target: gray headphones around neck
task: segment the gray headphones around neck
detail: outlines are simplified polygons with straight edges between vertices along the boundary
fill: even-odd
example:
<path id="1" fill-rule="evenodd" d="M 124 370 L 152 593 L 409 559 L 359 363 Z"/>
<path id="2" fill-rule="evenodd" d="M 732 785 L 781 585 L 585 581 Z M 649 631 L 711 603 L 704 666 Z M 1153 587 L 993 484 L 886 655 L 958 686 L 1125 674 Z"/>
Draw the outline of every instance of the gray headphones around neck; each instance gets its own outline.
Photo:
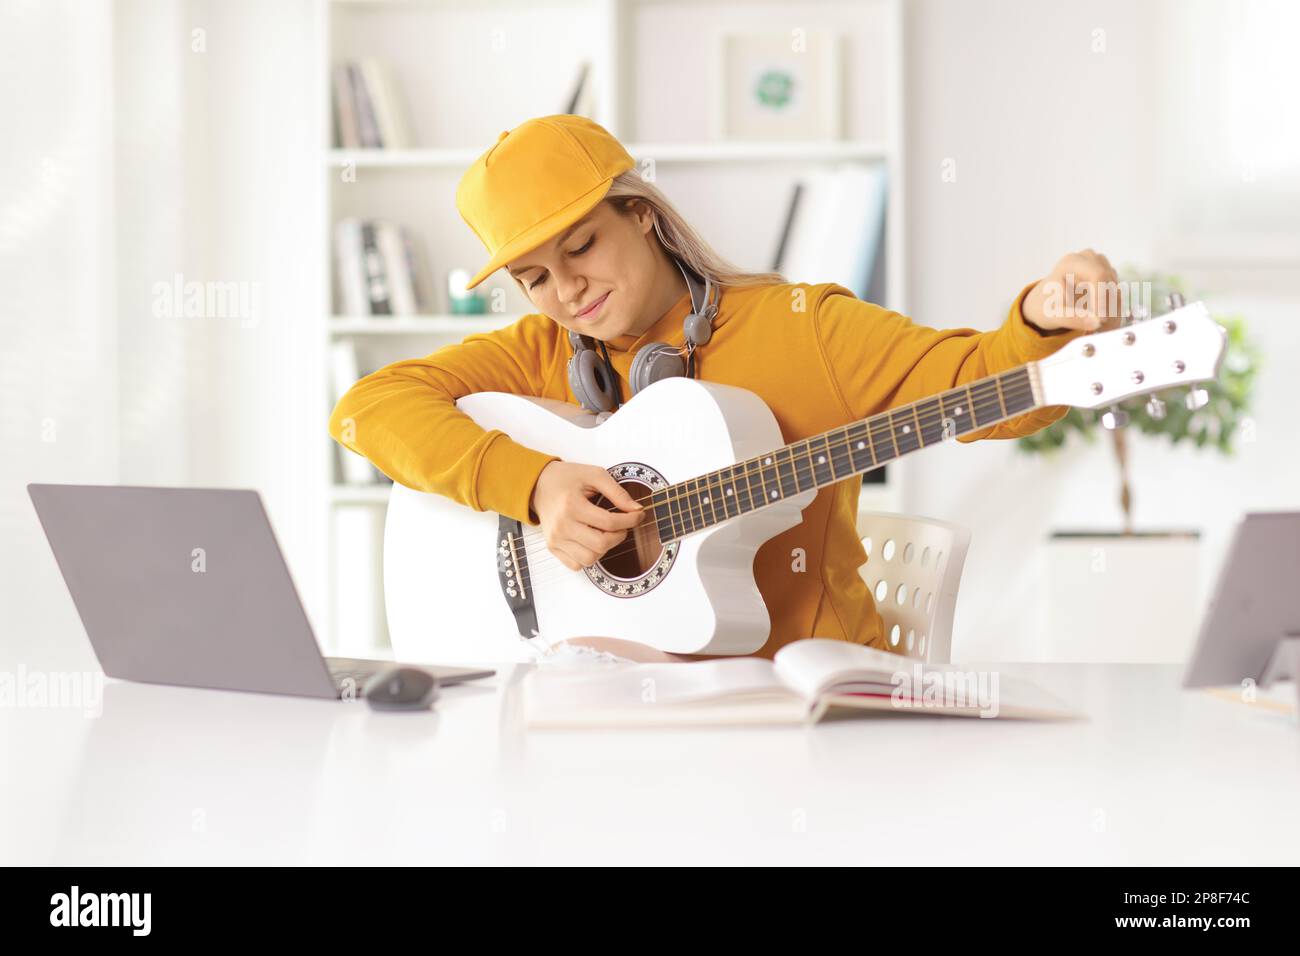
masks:
<path id="1" fill-rule="evenodd" d="M 681 376 L 695 377 L 695 349 L 709 341 L 718 307 L 714 294 L 715 288 L 707 277 L 701 278 L 675 259 L 688 287 L 692 306 L 683 323 L 687 355 L 684 361 L 680 349 L 663 343 L 648 343 L 637 350 L 629 374 L 632 395 L 662 379 Z M 568 378 L 571 390 L 583 408 L 596 414 L 616 410 L 621 404 L 617 383 L 617 375 L 609 358 L 605 343 L 569 330 L 568 335 L 574 353 L 568 364 Z M 604 358 L 597 356 L 596 344 Z"/>

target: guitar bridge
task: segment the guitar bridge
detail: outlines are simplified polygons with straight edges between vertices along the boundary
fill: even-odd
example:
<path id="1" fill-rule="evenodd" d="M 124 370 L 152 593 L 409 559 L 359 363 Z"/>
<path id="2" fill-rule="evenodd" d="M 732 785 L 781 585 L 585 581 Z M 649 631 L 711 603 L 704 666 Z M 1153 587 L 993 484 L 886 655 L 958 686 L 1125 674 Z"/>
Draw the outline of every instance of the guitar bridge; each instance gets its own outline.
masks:
<path id="1" fill-rule="evenodd" d="M 538 625 L 531 587 L 531 577 L 523 537 L 523 526 L 520 521 L 504 516 L 499 516 L 496 550 L 496 560 L 499 580 L 503 595 L 514 616 L 519 634 L 527 640 L 538 635 Z"/>

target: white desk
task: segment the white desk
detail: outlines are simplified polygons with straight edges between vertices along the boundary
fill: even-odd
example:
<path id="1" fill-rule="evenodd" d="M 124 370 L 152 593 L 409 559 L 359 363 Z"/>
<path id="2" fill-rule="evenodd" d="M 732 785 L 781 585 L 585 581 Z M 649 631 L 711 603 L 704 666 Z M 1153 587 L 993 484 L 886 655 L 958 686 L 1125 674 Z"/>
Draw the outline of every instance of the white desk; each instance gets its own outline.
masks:
<path id="1" fill-rule="evenodd" d="M 436 714 L 381 714 L 364 705 L 106 682 L 101 717 L 54 709 L 0 708 L 0 864 L 765 863 L 1293 864 L 1300 856 L 1300 738 L 1295 717 L 1177 687 L 1179 668 L 1161 665 L 1015 665 L 1005 670 L 1031 677 L 1093 715 L 1087 723 L 1063 724 L 892 716 L 798 728 L 599 732 L 522 731 L 511 675 L 447 690 Z"/>

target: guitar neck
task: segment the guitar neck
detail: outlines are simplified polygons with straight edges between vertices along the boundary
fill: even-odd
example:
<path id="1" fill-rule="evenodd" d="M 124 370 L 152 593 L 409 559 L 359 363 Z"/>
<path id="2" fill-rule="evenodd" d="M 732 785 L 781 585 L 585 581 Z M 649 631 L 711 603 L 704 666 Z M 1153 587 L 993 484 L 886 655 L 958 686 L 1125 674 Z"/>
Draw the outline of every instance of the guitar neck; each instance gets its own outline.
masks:
<path id="1" fill-rule="evenodd" d="M 652 509 L 660 539 L 665 543 L 811 490 L 818 489 L 873 470 L 910 453 L 988 427 L 1040 407 L 1032 363 L 785 445 L 766 454 L 657 490 L 652 497 Z"/>

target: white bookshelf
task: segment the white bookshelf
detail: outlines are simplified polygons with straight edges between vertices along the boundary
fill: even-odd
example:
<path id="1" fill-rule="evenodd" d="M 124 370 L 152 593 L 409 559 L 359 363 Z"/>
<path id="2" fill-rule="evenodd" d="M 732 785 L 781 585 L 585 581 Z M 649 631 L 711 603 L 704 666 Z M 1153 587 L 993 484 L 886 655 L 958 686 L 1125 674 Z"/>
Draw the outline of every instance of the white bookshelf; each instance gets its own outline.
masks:
<path id="1" fill-rule="evenodd" d="M 334 223 L 346 216 L 390 219 L 418 233 L 427 250 L 437 308 L 446 308 L 446 272 L 453 268 L 478 269 L 487 254 L 454 209 L 454 188 L 462 172 L 504 131 L 532 116 L 560 112 L 584 58 L 595 89 L 595 119 L 626 144 L 634 158 L 654 160 L 659 185 L 720 252 L 746 268 L 768 269 L 792 183 L 802 172 L 819 164 L 876 163 L 886 166 L 890 193 L 885 238 L 885 306 L 904 313 L 902 0 L 712 0 L 542 0 L 524 5 L 510 0 L 317 0 L 320 152 L 309 174 L 320 177 L 321 326 L 316 350 L 323 388 L 321 427 L 333 405 L 327 347 L 343 337 L 355 342 L 363 370 L 427 353 L 476 331 L 503 327 L 532 308 L 500 273 L 483 283 L 505 306 L 502 312 L 479 316 L 436 314 L 406 317 L 349 316 L 335 312 L 332 236 Z M 746 31 L 829 28 L 843 37 L 843 138 L 817 141 L 733 142 L 718 139 L 707 122 L 708 104 L 699 92 L 715 80 L 712 48 L 739 25 Z M 361 590 L 382 598 L 382 556 L 378 549 L 341 581 L 335 519 L 343 509 L 365 509 L 381 526 L 389 485 L 342 485 L 328 439 L 321 457 L 328 543 L 314 570 L 326 577 L 329 606 L 312 610 L 328 654 L 387 654 L 387 636 L 381 622 L 365 634 L 341 633 L 335 601 Z M 332 142 L 331 69 L 336 62 L 366 55 L 391 62 L 406 100 L 417 149 L 337 149 Z M 887 484 L 862 487 L 861 510 L 902 510 L 905 463 L 893 464 Z"/>

